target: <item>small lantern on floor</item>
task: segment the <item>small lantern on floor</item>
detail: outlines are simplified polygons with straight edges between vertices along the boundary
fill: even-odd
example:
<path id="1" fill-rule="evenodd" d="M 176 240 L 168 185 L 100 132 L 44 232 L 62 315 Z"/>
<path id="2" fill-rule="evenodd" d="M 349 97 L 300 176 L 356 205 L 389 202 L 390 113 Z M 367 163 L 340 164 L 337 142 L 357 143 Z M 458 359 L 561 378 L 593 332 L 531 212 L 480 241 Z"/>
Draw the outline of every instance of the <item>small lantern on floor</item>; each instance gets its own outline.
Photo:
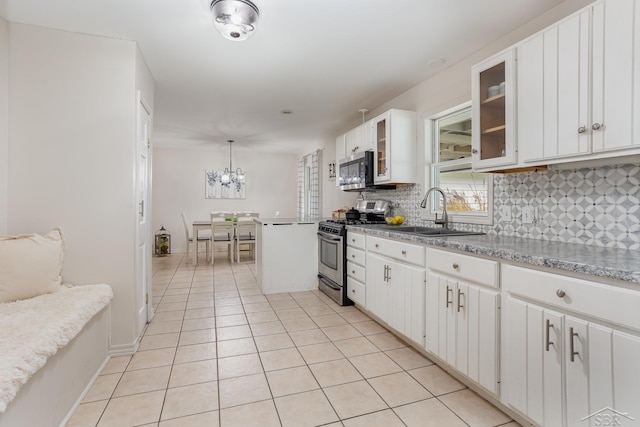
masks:
<path id="1" fill-rule="evenodd" d="M 162 225 L 160 229 L 155 233 L 155 254 L 158 256 L 163 256 L 171 254 L 171 236 L 169 232 Z"/>

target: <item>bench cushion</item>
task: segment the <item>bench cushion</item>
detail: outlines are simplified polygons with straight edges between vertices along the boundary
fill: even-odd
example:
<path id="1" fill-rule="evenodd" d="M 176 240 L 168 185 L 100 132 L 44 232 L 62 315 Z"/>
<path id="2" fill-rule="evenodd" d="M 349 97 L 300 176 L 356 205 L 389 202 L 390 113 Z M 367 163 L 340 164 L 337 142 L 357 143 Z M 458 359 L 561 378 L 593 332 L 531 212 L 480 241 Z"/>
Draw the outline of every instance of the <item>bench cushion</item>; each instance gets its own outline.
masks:
<path id="1" fill-rule="evenodd" d="M 111 287 L 104 284 L 72 286 L 63 285 L 58 292 L 52 293 L 14 302 L 0 304 L 0 378 L 0 414 L 4 413 L 8 404 L 15 397 L 19 390 L 37 370 L 44 366 L 48 358 L 70 342 L 92 318 L 109 304 L 113 296 Z"/>

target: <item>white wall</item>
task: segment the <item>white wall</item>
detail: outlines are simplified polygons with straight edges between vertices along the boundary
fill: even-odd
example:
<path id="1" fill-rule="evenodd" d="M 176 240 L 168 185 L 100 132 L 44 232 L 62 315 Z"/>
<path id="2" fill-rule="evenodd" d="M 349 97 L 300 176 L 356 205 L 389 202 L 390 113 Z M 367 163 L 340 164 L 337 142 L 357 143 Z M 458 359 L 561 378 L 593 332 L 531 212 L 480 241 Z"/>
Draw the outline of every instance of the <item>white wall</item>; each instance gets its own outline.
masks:
<path id="1" fill-rule="evenodd" d="M 172 233 L 172 253 L 185 252 L 185 235 L 180 213 L 184 211 L 189 221 L 208 219 L 210 211 L 229 210 L 259 210 L 261 217 L 270 218 L 279 210 L 281 217 L 296 217 L 297 195 L 297 156 L 292 154 L 278 154 L 253 151 L 233 151 L 233 169 L 240 167 L 246 174 L 246 199 L 205 199 L 205 169 L 222 170 L 229 165 L 229 148 L 221 150 L 162 148 L 155 147 L 153 151 L 153 186 L 152 223 L 155 231 L 162 225 Z"/>
<path id="2" fill-rule="evenodd" d="M 112 346 L 131 346 L 136 341 L 134 298 L 135 279 L 134 232 L 135 219 L 134 170 L 134 153 L 136 82 L 148 91 L 149 84 L 140 83 L 150 78 L 142 73 L 136 78 L 136 46 L 134 42 L 104 38 L 10 23 L 9 160 L 8 231 L 12 233 L 45 232 L 55 226 L 61 226 L 65 234 L 64 280 L 73 284 L 108 283 L 113 287 L 115 295 L 112 306 Z M 144 95 L 153 100 L 153 92 Z"/>
<path id="3" fill-rule="evenodd" d="M 6 234 L 7 230 L 8 176 L 8 130 L 9 126 L 8 119 L 8 83 L 9 39 L 9 23 L 0 16 L 0 234 Z"/>

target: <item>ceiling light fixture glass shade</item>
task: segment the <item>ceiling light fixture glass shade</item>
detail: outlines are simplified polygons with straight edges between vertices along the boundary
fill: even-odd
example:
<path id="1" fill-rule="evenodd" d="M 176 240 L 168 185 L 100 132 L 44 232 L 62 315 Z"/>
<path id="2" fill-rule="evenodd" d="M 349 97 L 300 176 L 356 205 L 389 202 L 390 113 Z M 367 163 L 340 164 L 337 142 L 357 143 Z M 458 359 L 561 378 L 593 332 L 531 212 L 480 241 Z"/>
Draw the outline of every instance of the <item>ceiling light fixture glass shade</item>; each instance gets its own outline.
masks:
<path id="1" fill-rule="evenodd" d="M 258 8 L 249 0 L 213 0 L 210 5 L 213 18 L 214 27 L 226 38 L 235 41 L 242 41 L 248 39 L 255 33 L 259 14 Z"/>

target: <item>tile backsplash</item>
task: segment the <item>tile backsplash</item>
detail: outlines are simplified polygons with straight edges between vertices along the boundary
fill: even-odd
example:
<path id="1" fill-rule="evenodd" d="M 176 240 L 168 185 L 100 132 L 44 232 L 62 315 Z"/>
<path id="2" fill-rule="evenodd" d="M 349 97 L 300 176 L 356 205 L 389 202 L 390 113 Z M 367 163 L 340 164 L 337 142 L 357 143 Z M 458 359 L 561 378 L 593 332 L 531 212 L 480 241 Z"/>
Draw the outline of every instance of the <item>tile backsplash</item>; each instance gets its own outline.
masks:
<path id="1" fill-rule="evenodd" d="M 485 232 L 489 234 L 530 238 L 571 243 L 640 250 L 640 164 L 631 164 L 618 166 L 553 171 L 549 170 L 494 175 L 494 225 L 454 224 L 455 228 Z M 364 198 L 381 198 L 389 201 L 405 213 L 407 225 L 433 225 L 433 221 L 421 220 L 419 205 L 424 195 L 424 189 L 419 185 L 399 185 L 396 189 L 364 193 Z M 532 207 L 534 212 L 534 223 L 522 224 L 522 211 L 523 207 Z M 504 221 L 500 214 L 502 206 L 510 206 L 512 215 L 511 221 Z"/>

